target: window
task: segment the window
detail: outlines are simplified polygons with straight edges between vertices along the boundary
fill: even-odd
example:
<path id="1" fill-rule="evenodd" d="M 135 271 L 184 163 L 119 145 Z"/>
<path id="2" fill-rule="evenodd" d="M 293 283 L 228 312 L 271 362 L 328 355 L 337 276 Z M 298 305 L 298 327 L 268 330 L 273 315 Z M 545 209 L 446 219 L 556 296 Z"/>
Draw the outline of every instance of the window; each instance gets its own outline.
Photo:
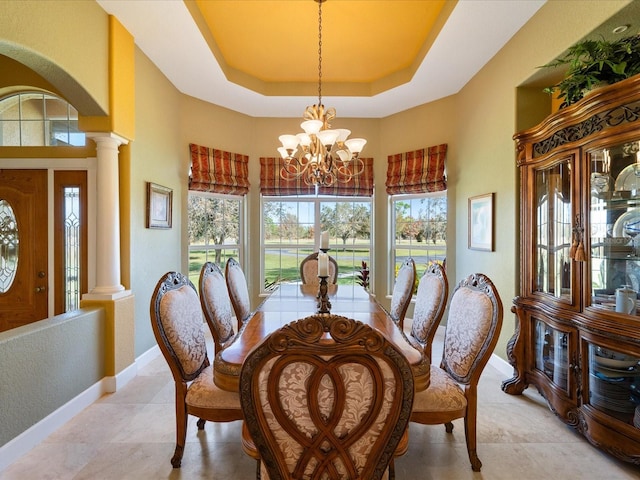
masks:
<path id="1" fill-rule="evenodd" d="M 32 92 L 27 92 L 13 95 L 0 100 L 0 146 L 85 146 L 85 134 L 78 130 L 78 111 L 64 100 L 51 94 Z"/>
<path id="2" fill-rule="evenodd" d="M 372 202 L 370 197 L 342 197 L 328 196 L 322 197 L 291 196 L 287 197 L 263 197 L 262 202 L 262 258 L 261 269 L 263 281 L 263 291 L 268 291 L 279 283 L 300 281 L 299 265 L 304 257 L 318 250 L 321 231 L 328 231 L 330 238 L 330 249 L 329 254 L 335 258 L 338 264 L 338 284 L 355 284 L 363 262 L 369 263 L 371 247 Z"/>
<path id="3" fill-rule="evenodd" d="M 55 304 L 54 311 L 55 315 L 79 309 L 81 294 L 87 293 L 87 268 L 88 263 L 87 244 L 87 171 L 55 171 L 54 176 L 54 197 L 55 227 L 54 231 L 55 293 Z"/>
<path id="4" fill-rule="evenodd" d="M 393 216 L 392 221 L 392 230 L 393 234 L 392 245 L 393 254 L 391 260 L 392 272 L 396 272 L 403 261 L 409 256 L 415 260 L 418 277 L 421 277 L 428 265 L 433 262 L 444 264 L 446 259 L 447 196 L 446 191 L 434 193 L 415 195 L 395 195 L 390 197 L 391 199 Z M 393 282 L 391 280 L 389 291 L 392 290 Z"/>
<path id="5" fill-rule="evenodd" d="M 243 214 L 243 197 L 196 192 L 190 191 L 188 201 L 189 269 L 189 278 L 197 287 L 201 268 L 208 261 L 215 263 L 224 270 L 227 259 L 233 257 L 241 260 L 241 250 L 240 245 L 242 236 Z"/>

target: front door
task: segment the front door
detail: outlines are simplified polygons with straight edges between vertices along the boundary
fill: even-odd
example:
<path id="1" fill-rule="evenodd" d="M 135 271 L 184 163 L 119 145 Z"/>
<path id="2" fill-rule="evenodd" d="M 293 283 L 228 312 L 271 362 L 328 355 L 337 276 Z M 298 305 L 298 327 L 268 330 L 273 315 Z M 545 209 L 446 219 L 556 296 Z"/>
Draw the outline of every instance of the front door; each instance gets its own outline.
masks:
<path id="1" fill-rule="evenodd" d="M 0 169 L 0 332 L 48 317 L 48 265 L 47 242 L 48 235 L 47 196 L 47 170 L 18 170 Z"/>

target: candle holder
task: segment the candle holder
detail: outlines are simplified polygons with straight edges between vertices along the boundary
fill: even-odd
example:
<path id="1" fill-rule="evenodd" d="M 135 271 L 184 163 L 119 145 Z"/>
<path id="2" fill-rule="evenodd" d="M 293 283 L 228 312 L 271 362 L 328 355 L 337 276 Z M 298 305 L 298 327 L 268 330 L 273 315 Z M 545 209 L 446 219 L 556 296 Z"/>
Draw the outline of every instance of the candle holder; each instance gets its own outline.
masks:
<path id="1" fill-rule="evenodd" d="M 328 285 L 327 280 L 328 276 L 319 276 L 320 281 L 319 286 L 319 291 L 317 297 L 318 301 L 317 306 L 318 308 L 317 313 L 330 313 L 331 305 L 328 296 Z"/>

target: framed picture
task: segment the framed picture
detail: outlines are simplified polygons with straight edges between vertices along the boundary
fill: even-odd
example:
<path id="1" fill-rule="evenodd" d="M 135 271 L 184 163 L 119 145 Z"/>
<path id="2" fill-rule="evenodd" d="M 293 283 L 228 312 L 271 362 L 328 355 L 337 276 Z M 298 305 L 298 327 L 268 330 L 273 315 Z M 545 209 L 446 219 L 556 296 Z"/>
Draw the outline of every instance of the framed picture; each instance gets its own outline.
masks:
<path id="1" fill-rule="evenodd" d="M 475 250 L 494 251 L 493 236 L 493 193 L 481 195 L 470 197 L 468 201 L 468 248 Z"/>
<path id="2" fill-rule="evenodd" d="M 167 229 L 172 227 L 172 189 L 153 183 L 147 181 L 147 228 L 154 228 Z"/>

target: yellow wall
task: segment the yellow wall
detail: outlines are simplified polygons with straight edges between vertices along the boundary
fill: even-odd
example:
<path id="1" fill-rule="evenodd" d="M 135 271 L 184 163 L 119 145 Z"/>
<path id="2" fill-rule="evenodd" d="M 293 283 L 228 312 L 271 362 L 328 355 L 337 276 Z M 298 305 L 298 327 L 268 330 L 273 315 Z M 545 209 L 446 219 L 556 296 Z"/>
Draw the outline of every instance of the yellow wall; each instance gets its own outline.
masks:
<path id="1" fill-rule="evenodd" d="M 43 76 L 83 115 L 102 115 L 108 112 L 109 99 L 108 54 L 108 15 L 96 2 L 68 0 L 45 1 L 35 0 L 0 0 L 0 54 L 13 58 Z"/>

